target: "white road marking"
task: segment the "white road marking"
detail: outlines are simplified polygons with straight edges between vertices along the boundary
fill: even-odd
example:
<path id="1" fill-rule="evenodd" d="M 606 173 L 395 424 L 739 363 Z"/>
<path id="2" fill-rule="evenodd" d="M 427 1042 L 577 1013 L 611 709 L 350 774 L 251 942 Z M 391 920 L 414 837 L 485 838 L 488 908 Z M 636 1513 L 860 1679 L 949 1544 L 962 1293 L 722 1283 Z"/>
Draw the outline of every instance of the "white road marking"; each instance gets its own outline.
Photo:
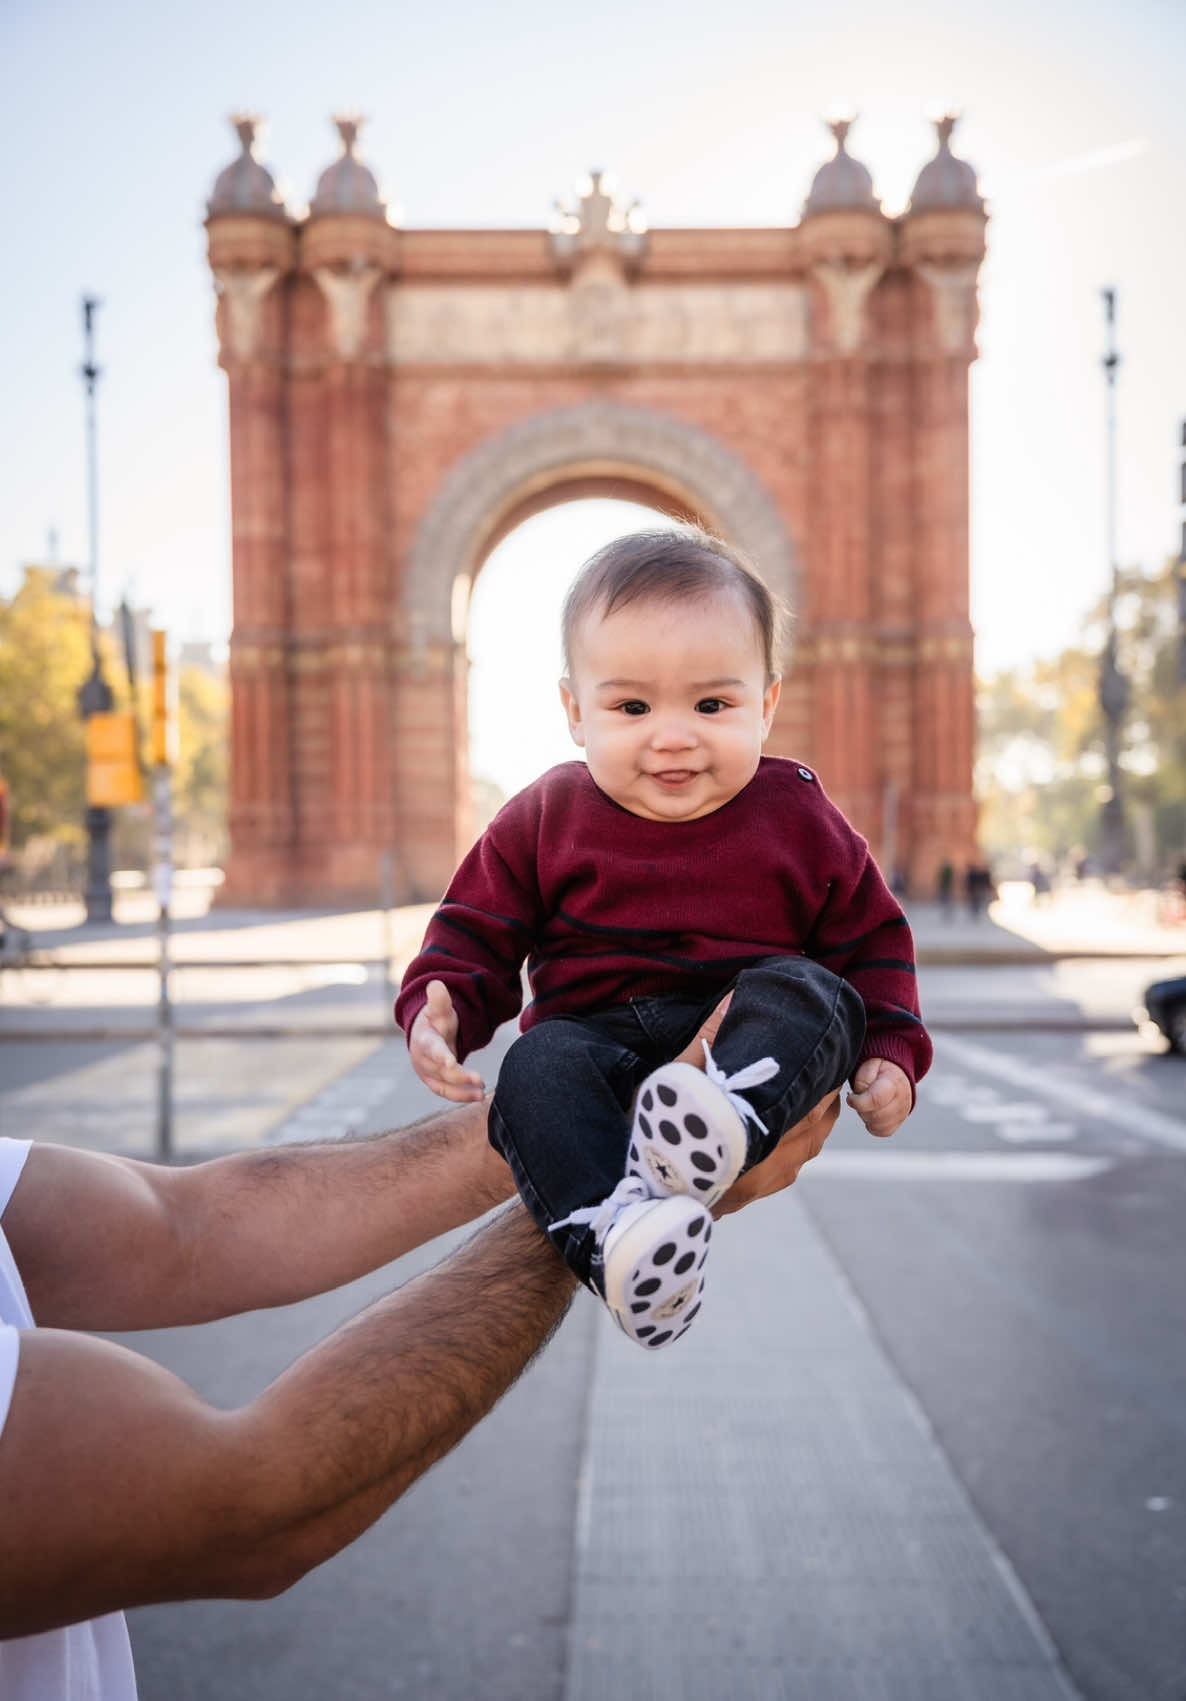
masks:
<path id="1" fill-rule="evenodd" d="M 1061 1143 L 1075 1139 L 1079 1131 L 1074 1123 L 1051 1120 L 1049 1108 L 1033 1100 L 1004 1100 L 993 1087 L 956 1072 L 942 1071 L 926 1089 L 929 1096 L 939 1103 L 951 1107 L 963 1120 L 992 1126 L 992 1131 L 1001 1139 L 1015 1145 Z"/>
<path id="2" fill-rule="evenodd" d="M 1014 1144 L 1064 1142 L 1078 1138 L 1079 1129 L 1074 1123 L 1043 1120 L 1038 1121 L 1006 1122 L 997 1127 L 995 1131 L 1000 1138 Z"/>
<path id="3" fill-rule="evenodd" d="M 1031 1102 L 976 1103 L 966 1106 L 961 1113 L 965 1119 L 974 1122 L 1045 1122 L 1049 1116 L 1045 1106 Z"/>
<path id="4" fill-rule="evenodd" d="M 930 1180 L 980 1180 L 1030 1183 L 1089 1179 L 1114 1167 L 1113 1158 L 1061 1152 L 967 1152 L 878 1149 L 833 1149 L 828 1147 L 802 1171 L 804 1176 L 821 1175 L 825 1177 L 921 1181 Z"/>
<path id="5" fill-rule="evenodd" d="M 937 1038 L 936 1047 L 941 1056 L 970 1068 L 994 1075 L 1000 1080 L 1053 1102 L 1063 1110 L 1102 1120 L 1125 1132 L 1175 1150 L 1186 1152 L 1186 1118 L 1173 1118 L 1131 1099 L 1067 1081 L 1036 1065 L 1026 1063 L 994 1049 L 944 1033 Z"/>

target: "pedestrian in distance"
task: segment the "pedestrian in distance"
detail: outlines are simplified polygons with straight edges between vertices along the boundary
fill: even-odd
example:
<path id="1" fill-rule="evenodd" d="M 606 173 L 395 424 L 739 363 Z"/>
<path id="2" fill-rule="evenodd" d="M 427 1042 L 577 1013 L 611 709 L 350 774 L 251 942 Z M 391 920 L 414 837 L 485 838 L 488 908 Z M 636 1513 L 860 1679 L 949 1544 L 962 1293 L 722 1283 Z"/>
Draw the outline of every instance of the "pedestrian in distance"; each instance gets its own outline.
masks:
<path id="1" fill-rule="evenodd" d="M 939 868 L 937 879 L 937 898 L 942 915 L 945 920 L 953 920 L 954 910 L 955 882 L 955 870 L 953 864 L 948 859 Z"/>
<path id="2" fill-rule="evenodd" d="M 216 1410 L 153 1361 L 82 1331 L 151 1329 L 202 1322 L 329 1292 L 513 1197 L 512 1176 L 488 1143 L 485 1105 L 456 1105 L 409 1130 L 329 1144 L 246 1152 L 183 1169 L 0 1137 L 0 1696 L 5 1701 L 133 1701 L 137 1692 L 123 1610 L 170 1600 L 273 1597 L 359 1536 L 492 1407 L 558 1325 L 575 1290 L 571 1275 L 516 1201 L 437 1266 L 374 1304 L 319 1343 L 241 1410 Z M 836 1098 L 819 1106 L 716 1209 L 722 1215 L 790 1183 L 822 1146 L 839 1112 Z"/>
<path id="3" fill-rule="evenodd" d="M 757 573 L 721 539 L 691 531 L 634 534 L 611 543 L 584 565 L 564 603 L 562 698 L 572 736 L 588 760 L 557 766 L 506 804 L 461 865 L 404 979 L 395 1009 L 419 1076 L 438 1094 L 459 1101 L 481 1096 L 483 1082 L 464 1060 L 521 1008 L 521 968 L 526 959 L 534 996 L 499 1074 L 489 1129 L 538 1225 L 633 1341 L 652 1350 L 678 1340 L 699 1314 L 714 1201 L 820 1099 L 851 1081 L 850 1102 L 873 1135 L 891 1135 L 908 1115 L 932 1048 L 919 1015 L 911 929 L 862 839 L 828 798 L 812 768 L 762 754 L 780 695 L 778 605 Z M 674 1060 L 724 994 L 731 1003 L 701 1071 Z"/>
<path id="4" fill-rule="evenodd" d="M 977 921 L 993 897 L 993 886 L 991 870 L 984 864 L 974 862 L 968 865 L 965 874 L 965 897 L 970 917 Z"/>

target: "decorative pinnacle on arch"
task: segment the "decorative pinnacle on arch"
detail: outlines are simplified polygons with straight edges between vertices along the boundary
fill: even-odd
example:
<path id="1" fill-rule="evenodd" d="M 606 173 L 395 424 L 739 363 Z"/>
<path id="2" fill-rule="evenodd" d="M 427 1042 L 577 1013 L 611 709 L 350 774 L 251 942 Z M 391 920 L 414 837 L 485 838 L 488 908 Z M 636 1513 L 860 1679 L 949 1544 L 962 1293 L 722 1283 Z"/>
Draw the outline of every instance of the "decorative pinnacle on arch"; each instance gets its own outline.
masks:
<path id="1" fill-rule="evenodd" d="M 570 264 L 579 256 L 597 250 L 612 252 L 628 264 L 639 262 L 645 249 L 646 225 L 637 199 L 624 209 L 609 192 L 607 174 L 600 169 L 590 170 L 587 186 L 580 195 L 576 209 L 572 211 L 556 200 L 550 236 L 553 257 L 563 264 Z"/>
<path id="2" fill-rule="evenodd" d="M 360 133 L 366 121 L 363 115 L 359 113 L 332 114 L 333 121 L 338 131 L 342 143 L 344 155 L 354 155 Z"/>
<path id="3" fill-rule="evenodd" d="M 241 112 L 231 115 L 230 121 L 240 140 L 244 154 L 254 157 L 257 140 L 262 129 L 262 118 L 257 114 Z"/>
<path id="4" fill-rule="evenodd" d="M 357 144 L 366 120 L 359 112 L 343 112 L 331 116 L 341 141 L 341 152 L 331 165 L 320 175 L 309 211 L 314 216 L 345 214 L 389 220 L 388 210 L 374 174 L 358 155 Z"/>
<path id="5" fill-rule="evenodd" d="M 858 115 L 852 112 L 825 121 L 835 141 L 835 153 L 817 171 L 803 209 L 805 216 L 823 212 L 860 210 L 880 213 L 880 203 L 874 192 L 872 177 L 867 168 L 847 150 L 847 138 Z"/>
<path id="6" fill-rule="evenodd" d="M 984 202 L 978 186 L 974 167 L 952 153 L 950 141 L 961 115 L 950 111 L 934 120 L 938 143 L 935 155 L 922 169 L 914 187 L 909 211 L 961 208 L 980 212 L 984 212 Z"/>
<path id="7" fill-rule="evenodd" d="M 288 215 L 272 176 L 257 158 L 256 150 L 261 140 L 264 127 L 262 118 L 256 113 L 240 111 L 231 114 L 229 120 L 239 139 L 240 151 L 218 176 L 206 208 L 209 216 L 246 214 L 287 219 Z"/>

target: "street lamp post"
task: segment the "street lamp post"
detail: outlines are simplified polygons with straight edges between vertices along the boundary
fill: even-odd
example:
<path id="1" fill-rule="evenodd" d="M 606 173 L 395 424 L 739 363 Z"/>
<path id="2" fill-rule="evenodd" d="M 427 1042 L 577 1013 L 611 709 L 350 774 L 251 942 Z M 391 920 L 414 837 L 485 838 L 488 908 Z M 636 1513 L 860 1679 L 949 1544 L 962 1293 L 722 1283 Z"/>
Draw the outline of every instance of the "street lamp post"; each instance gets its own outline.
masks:
<path id="1" fill-rule="evenodd" d="M 103 673 L 99 641 L 98 612 L 98 507 L 96 413 L 96 384 L 101 371 L 94 359 L 94 318 L 99 302 L 87 296 L 82 301 L 85 357 L 81 372 L 85 383 L 88 500 L 90 624 L 92 671 L 78 693 L 79 710 L 85 724 L 93 715 L 110 713 L 115 697 Z M 113 915 L 110 858 L 111 810 L 87 804 L 86 813 L 88 852 L 85 901 L 87 922 L 111 921 Z"/>
<path id="2" fill-rule="evenodd" d="M 1117 604 L 1119 592 L 1119 571 L 1117 549 L 1116 424 L 1116 375 L 1120 360 L 1115 341 L 1116 291 L 1110 287 L 1102 291 L 1109 340 L 1102 363 L 1107 383 L 1107 527 L 1110 574 L 1107 607 L 1107 632 L 1100 662 L 1099 699 L 1104 718 L 1107 771 L 1106 794 L 1102 810 L 1102 858 L 1105 874 L 1120 874 L 1125 862 L 1125 816 L 1120 751 L 1123 722 L 1129 701 L 1129 682 L 1118 666 Z"/>
<path id="3" fill-rule="evenodd" d="M 1177 678 L 1178 684 L 1186 687 L 1186 420 L 1182 420 L 1180 442 L 1184 455 L 1181 467 L 1179 496 L 1184 512 L 1181 524 L 1180 545 L 1177 564 L 1178 594 L 1179 642 Z"/>

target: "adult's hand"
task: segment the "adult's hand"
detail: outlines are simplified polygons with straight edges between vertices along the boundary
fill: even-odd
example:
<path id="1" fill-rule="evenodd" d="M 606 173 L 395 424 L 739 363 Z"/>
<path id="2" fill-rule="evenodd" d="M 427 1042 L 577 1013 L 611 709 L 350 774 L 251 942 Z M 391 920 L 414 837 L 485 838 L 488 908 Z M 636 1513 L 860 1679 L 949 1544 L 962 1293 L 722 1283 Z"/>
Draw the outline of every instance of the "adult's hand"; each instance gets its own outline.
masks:
<path id="1" fill-rule="evenodd" d="M 674 1061 L 687 1062 L 700 1069 L 704 1069 L 704 1059 L 703 1042 L 710 1045 L 714 1044 L 720 1027 L 731 1003 L 732 995 L 730 991 L 718 1004 L 694 1037 Z"/>
<path id="2" fill-rule="evenodd" d="M 833 1128 L 840 1112 L 840 1088 L 813 1108 L 802 1120 L 787 1131 L 773 1152 L 740 1177 L 713 1210 L 714 1219 L 736 1211 L 760 1198 L 766 1197 L 794 1183 L 805 1163 L 818 1156 Z"/>
<path id="3" fill-rule="evenodd" d="M 729 1214 L 756 1200 L 777 1192 L 794 1183 L 804 1164 L 819 1155 L 839 1116 L 841 1095 L 838 1089 L 813 1108 L 799 1123 L 787 1130 L 775 1150 L 741 1177 L 713 1209 L 714 1219 Z M 694 1038 L 679 1056 L 679 1060 L 703 1068 L 703 1040 L 712 1045 L 729 1006 L 731 993 L 720 1002 Z"/>

